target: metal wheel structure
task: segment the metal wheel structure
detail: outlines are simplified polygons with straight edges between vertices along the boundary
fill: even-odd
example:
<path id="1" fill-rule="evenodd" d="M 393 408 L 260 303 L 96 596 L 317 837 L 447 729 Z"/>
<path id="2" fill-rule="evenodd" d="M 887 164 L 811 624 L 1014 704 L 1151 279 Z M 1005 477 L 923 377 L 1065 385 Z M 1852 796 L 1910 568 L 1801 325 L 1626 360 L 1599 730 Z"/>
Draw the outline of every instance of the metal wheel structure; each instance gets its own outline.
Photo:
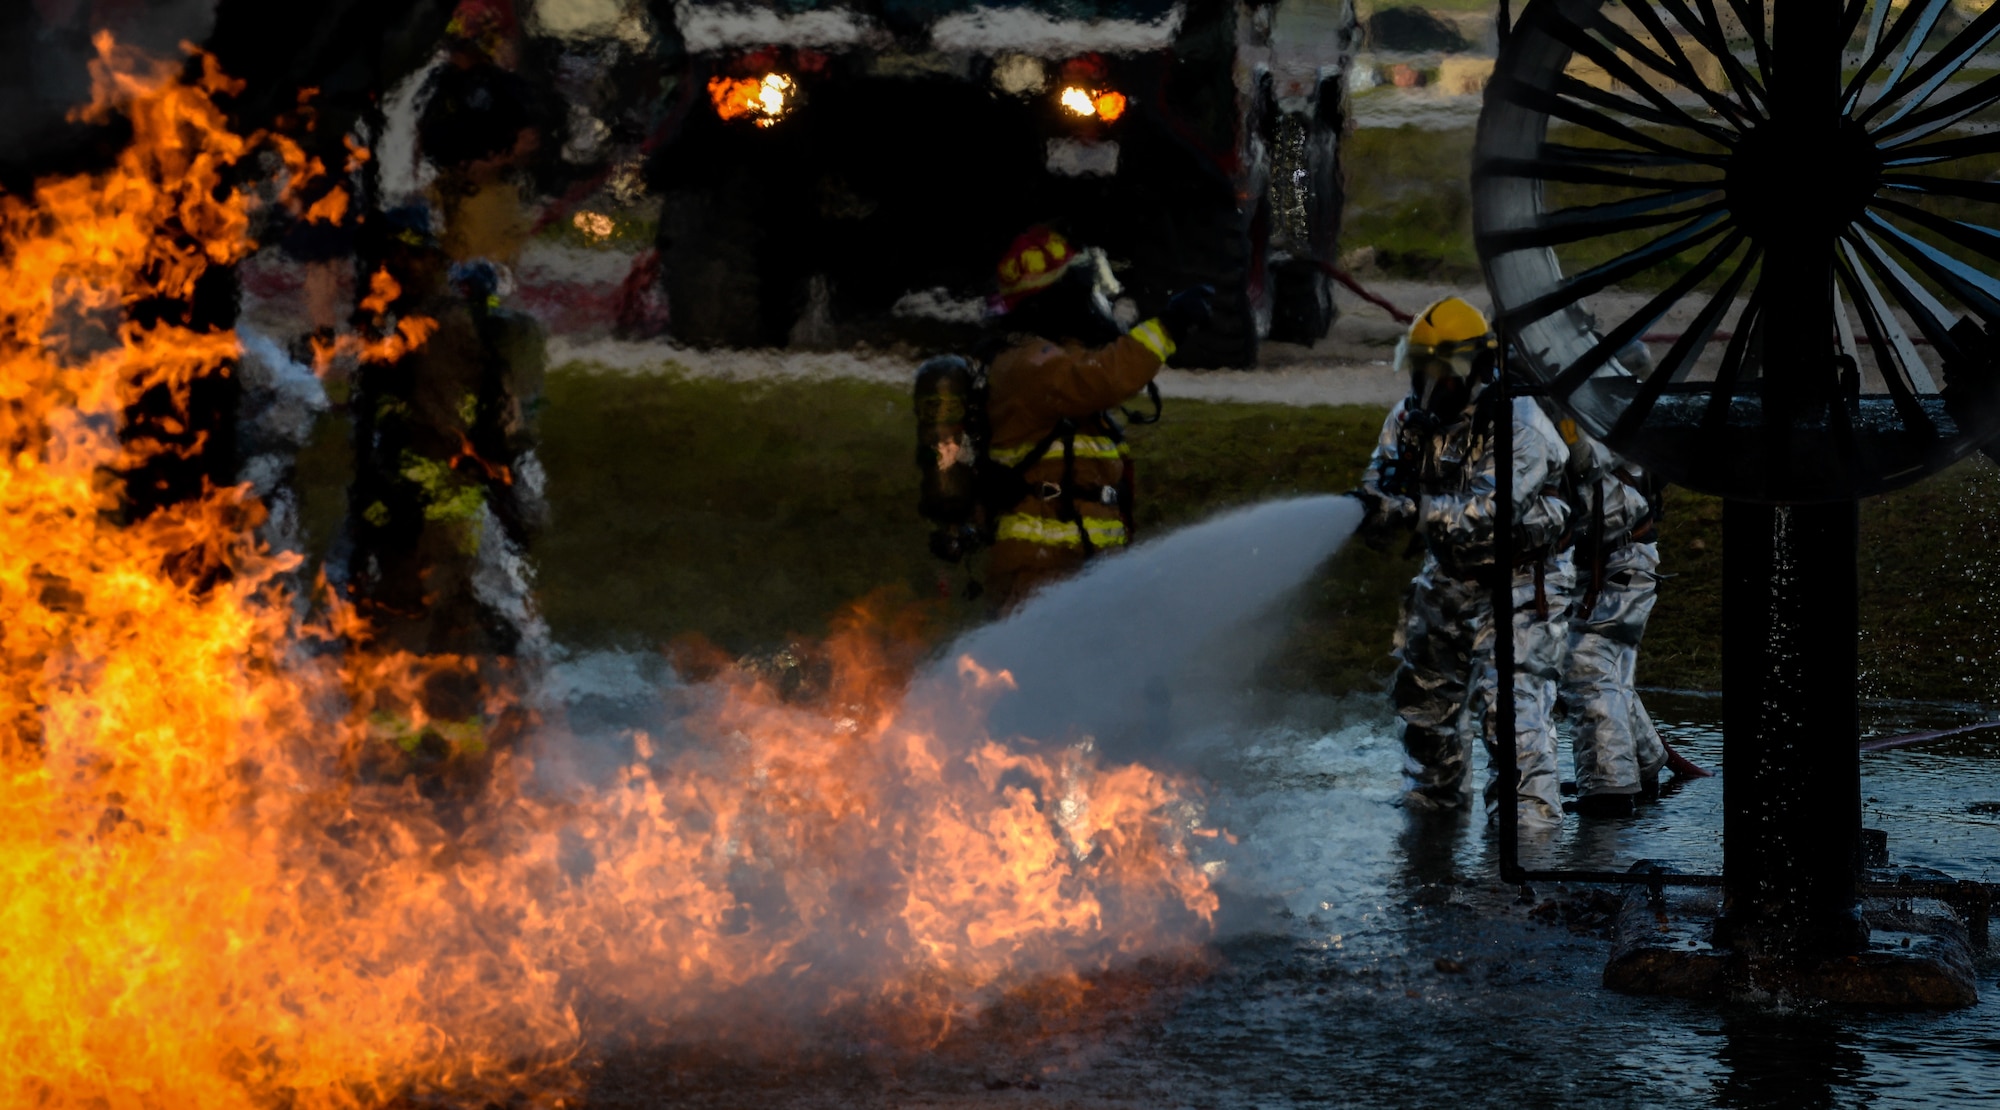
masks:
<path id="1" fill-rule="evenodd" d="M 2000 174 L 2000 3 L 1973 12 L 1952 0 L 1533 0 L 1507 39 L 1487 94 L 1475 155 L 1475 230 L 1500 329 L 1515 342 L 1515 366 L 1594 435 L 1673 482 L 1728 497 L 1769 502 L 1839 501 L 1897 487 L 1941 468 L 2000 433 Z"/>

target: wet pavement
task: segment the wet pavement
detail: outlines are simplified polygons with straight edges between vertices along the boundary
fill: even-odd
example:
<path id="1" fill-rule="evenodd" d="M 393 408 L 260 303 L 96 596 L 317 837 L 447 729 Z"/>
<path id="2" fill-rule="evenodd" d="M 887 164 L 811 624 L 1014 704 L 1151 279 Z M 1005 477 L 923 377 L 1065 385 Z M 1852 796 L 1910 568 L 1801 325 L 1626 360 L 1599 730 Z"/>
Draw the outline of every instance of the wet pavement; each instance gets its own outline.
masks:
<path id="1" fill-rule="evenodd" d="M 1004 998 L 973 1022 L 921 1044 L 897 1043 L 838 1021 L 755 1052 L 676 1035 L 668 1045 L 613 1054 L 590 1073 L 590 1106 L 1025 1106 L 1046 1107 L 1511 1106 L 1831 1107 L 2000 1106 L 2000 959 L 1981 956 L 1979 1006 L 1947 1015 L 1856 1015 L 1769 997 L 1720 1006 L 1618 996 L 1599 988 L 1615 894 L 1601 888 L 1547 885 L 1527 894 L 1497 882 L 1494 841 L 1477 823 L 1414 822 L 1394 805 L 1399 748 L 1381 700 L 1357 697 L 1268 704 L 1179 744 L 1207 784 L 1210 818 L 1240 838 L 1222 852 L 1226 898 L 1216 941 L 1200 951 L 1156 954 L 1082 984 L 1038 984 Z M 1863 756 L 1867 824 L 1888 830 L 1892 862 L 1933 865 L 1963 877 L 2000 881 L 2000 739 L 1994 734 Z M 1685 782 L 1627 822 L 1571 823 L 1547 852 L 1567 866 L 1622 866 L 1637 858 L 1667 859 L 1690 871 L 1720 867 L 1721 778 Z M 1719 699 L 1655 694 L 1648 702 L 1674 745 L 1703 766 L 1720 769 Z M 1897 706 L 1863 712 L 1873 736 L 1964 723 L 1977 715 L 1971 707 Z"/>

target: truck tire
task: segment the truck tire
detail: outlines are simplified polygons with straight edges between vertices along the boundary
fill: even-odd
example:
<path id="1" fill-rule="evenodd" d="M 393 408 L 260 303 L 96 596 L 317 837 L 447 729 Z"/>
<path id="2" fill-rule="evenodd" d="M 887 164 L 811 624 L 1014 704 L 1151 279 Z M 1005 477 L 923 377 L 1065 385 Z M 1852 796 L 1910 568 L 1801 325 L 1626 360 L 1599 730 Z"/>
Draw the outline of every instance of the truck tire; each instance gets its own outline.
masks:
<path id="1" fill-rule="evenodd" d="M 1309 346 L 1326 336 L 1338 316 L 1326 263 L 1337 251 L 1344 193 L 1339 161 L 1340 141 L 1346 116 L 1344 92 L 1339 78 L 1320 82 L 1312 111 L 1289 114 L 1279 128 L 1277 164 L 1273 174 L 1273 202 L 1282 229 L 1274 238 L 1272 340 Z"/>
<path id="2" fill-rule="evenodd" d="M 1269 337 L 1272 341 L 1310 346 L 1327 334 L 1335 319 L 1335 308 L 1330 277 L 1316 261 L 1304 259 L 1286 259 L 1272 265 L 1273 311 Z"/>
<path id="3" fill-rule="evenodd" d="M 1268 261 L 1269 241 L 1268 203 L 1261 202 L 1244 228 L 1241 216 L 1232 212 L 1226 217 L 1240 229 L 1226 241 L 1222 253 L 1206 261 L 1205 273 L 1239 275 L 1235 280 L 1218 286 L 1213 315 L 1206 325 L 1193 330 L 1173 359 L 1173 365 L 1190 368 L 1254 368 L 1260 343 L 1271 327 L 1273 305 Z"/>
<path id="4" fill-rule="evenodd" d="M 685 344 L 700 346 L 755 346 L 759 311 L 756 260 L 759 230 L 740 204 L 725 192 L 677 191 L 666 196 L 661 213 L 661 280 L 667 294 L 671 335 Z"/>

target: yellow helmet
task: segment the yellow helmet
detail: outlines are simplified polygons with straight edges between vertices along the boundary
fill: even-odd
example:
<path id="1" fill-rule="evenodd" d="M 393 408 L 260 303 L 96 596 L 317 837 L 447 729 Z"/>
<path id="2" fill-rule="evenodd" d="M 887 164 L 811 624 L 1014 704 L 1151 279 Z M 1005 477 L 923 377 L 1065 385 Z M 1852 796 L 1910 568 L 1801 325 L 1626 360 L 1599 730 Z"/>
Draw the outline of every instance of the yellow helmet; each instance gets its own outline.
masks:
<path id="1" fill-rule="evenodd" d="M 1457 344 L 1488 337 L 1489 325 L 1484 315 L 1462 298 L 1448 297 L 1431 305 L 1414 320 L 1408 332 L 1408 340 L 1413 348 L 1436 347 L 1447 344 Z"/>
<path id="2" fill-rule="evenodd" d="M 1434 303 L 1417 316 L 1396 351 L 1396 369 L 1410 377 L 1412 391 L 1424 407 L 1441 415 L 1466 404 L 1484 383 L 1483 371 L 1493 367 L 1499 344 L 1484 314 L 1459 297 L 1449 297 Z"/>

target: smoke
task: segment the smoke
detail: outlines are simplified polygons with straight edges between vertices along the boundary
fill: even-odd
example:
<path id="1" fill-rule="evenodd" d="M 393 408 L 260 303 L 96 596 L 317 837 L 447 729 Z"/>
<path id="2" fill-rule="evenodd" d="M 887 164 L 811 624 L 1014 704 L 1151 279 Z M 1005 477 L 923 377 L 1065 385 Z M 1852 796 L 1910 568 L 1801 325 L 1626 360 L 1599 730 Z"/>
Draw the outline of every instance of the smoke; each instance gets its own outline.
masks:
<path id="1" fill-rule="evenodd" d="M 979 734 L 1060 743 L 1090 736 L 1108 759 L 1146 761 L 1172 754 L 1173 740 L 1208 731 L 1206 718 L 1243 689 L 1285 629 L 1281 603 L 1353 533 L 1362 513 L 1359 504 L 1343 496 L 1316 496 L 1270 502 L 1235 510 L 1100 561 L 1079 577 L 1046 589 L 1011 617 L 964 635 L 912 682 L 903 713 L 933 721 L 948 720 L 967 698 L 960 660 L 970 657 L 985 672 L 1008 671 L 1014 688 L 990 700 L 990 713 L 971 730 Z M 544 672 L 535 700 L 541 710 L 567 719 L 564 740 L 582 742 L 573 750 L 540 753 L 549 763 L 570 762 L 583 781 L 608 777 L 626 756 L 622 743 L 597 752 L 592 741 L 642 728 L 670 738 L 680 730 L 679 706 L 700 698 L 700 686 L 685 684 L 658 656 L 595 651 L 558 662 Z"/>
<path id="2" fill-rule="evenodd" d="M 427 103 L 429 82 L 438 69 L 445 64 L 442 51 L 393 86 L 384 97 L 384 132 L 377 144 L 380 186 L 386 208 L 420 200 L 436 176 L 435 168 L 417 156 L 417 120 Z"/>
<path id="3" fill-rule="evenodd" d="M 654 655 L 599 652 L 558 660 L 543 672 L 536 699 L 546 720 L 531 744 L 540 788 L 572 799 L 586 814 L 640 780 L 672 785 L 687 797 L 666 802 L 673 826 L 715 824 L 751 845 L 760 878 L 749 886 L 739 863 L 698 881 L 724 884 L 748 928 L 800 970 L 782 1007 L 804 1015 L 867 983 L 890 983 L 906 972 L 913 929 L 906 907 L 940 897 L 926 885 L 938 845 L 954 845 L 950 890 L 1000 888 L 1007 858 L 987 849 L 995 820 L 1010 821 L 1006 844 L 1046 824 L 1155 813 L 1123 828 L 1120 850 L 1100 857 L 1088 845 L 1113 833 L 1061 832 L 1060 851 L 1021 873 L 1061 873 L 1103 918 L 1082 931 L 1052 924 L 1070 911 L 1044 891 L 995 891 L 993 901 L 956 906 L 950 935 L 981 935 L 987 920 L 1008 922 L 1007 981 L 1066 968 L 1094 968 L 1133 952 L 1171 950 L 1208 933 L 1192 912 L 1206 883 L 1189 870 L 1154 873 L 1144 861 L 1204 824 L 1195 794 L 1179 796 L 1170 739 L 1232 735 L 1202 720 L 1204 713 L 1224 713 L 1285 626 L 1281 603 L 1353 532 L 1360 507 L 1343 497 L 1312 497 L 1239 509 L 1136 548 L 1042 594 L 1012 617 L 962 638 L 906 689 L 882 688 L 881 722 L 871 725 L 862 698 L 835 690 L 833 714 L 745 695 L 740 676 L 689 683 Z M 651 827 L 611 825 L 566 837 L 573 878 L 618 873 L 635 857 L 625 838 Z M 887 837 L 811 812 L 819 797 L 843 797 L 874 826 L 908 822 L 909 832 Z M 969 950 L 974 983 L 995 976 L 991 957 Z M 739 991 L 715 999 L 734 1011 L 751 1004 Z M 1032 795 L 1047 814 L 1008 813 Z M 795 928 L 803 906 L 818 916 L 809 929 Z M 1193 868 L 1186 855 L 1167 855 L 1173 868 Z M 1011 672 L 1012 686 L 992 678 L 998 667 Z M 635 781 L 634 760 L 651 767 Z"/>
<path id="4" fill-rule="evenodd" d="M 1279 604 L 1344 543 L 1360 521 L 1361 506 L 1345 496 L 1318 496 L 1266 503 L 1230 512 L 1099 562 L 1083 575 L 1045 590 L 1010 618 L 964 636 L 913 690 L 914 703 L 957 687 L 956 661 L 967 656 L 988 670 L 1005 669 L 1016 685 L 993 706 L 988 726 L 992 734 L 1061 742 L 1090 735 L 1106 758 L 1156 763 L 1197 732 L 1195 724 L 1237 696 L 1285 629 Z"/>

